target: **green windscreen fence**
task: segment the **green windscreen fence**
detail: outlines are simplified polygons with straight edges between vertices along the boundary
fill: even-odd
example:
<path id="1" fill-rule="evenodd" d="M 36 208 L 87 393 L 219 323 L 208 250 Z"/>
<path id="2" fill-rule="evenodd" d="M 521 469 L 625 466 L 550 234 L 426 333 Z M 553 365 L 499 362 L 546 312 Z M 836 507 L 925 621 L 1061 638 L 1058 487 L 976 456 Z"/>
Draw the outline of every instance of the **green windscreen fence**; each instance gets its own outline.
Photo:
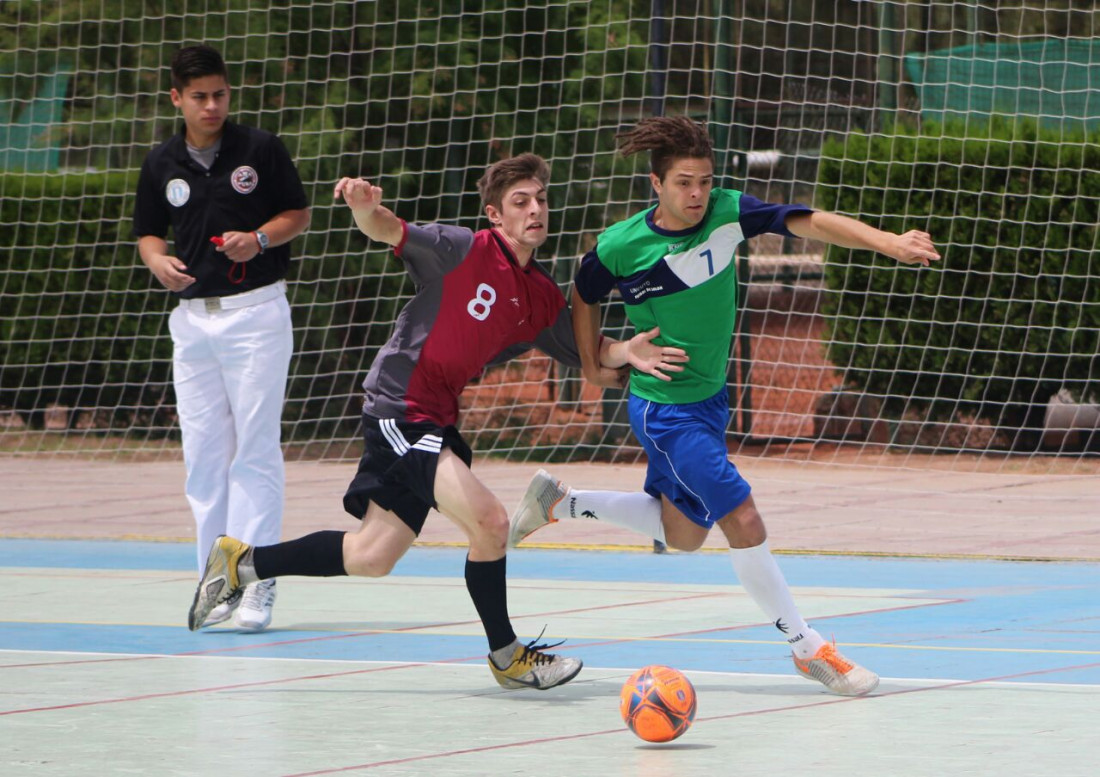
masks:
<path id="1" fill-rule="evenodd" d="M 10 171 L 42 172 L 56 170 L 59 164 L 60 153 L 57 130 L 61 124 L 65 98 L 71 76 L 70 72 L 59 71 L 32 79 L 33 86 L 30 94 L 18 94 L 18 90 L 11 88 L 13 80 L 9 77 L 0 79 L 0 87 L 6 82 L 8 87 L 0 89 L 0 169 Z"/>
<path id="2" fill-rule="evenodd" d="M 927 120 L 945 122 L 988 118 L 994 115 L 1035 118 L 1044 126 L 1070 132 L 1100 126 L 1100 40 L 1047 38 L 1040 41 L 973 45 L 905 56 L 905 72 L 919 95 L 922 117 Z"/>

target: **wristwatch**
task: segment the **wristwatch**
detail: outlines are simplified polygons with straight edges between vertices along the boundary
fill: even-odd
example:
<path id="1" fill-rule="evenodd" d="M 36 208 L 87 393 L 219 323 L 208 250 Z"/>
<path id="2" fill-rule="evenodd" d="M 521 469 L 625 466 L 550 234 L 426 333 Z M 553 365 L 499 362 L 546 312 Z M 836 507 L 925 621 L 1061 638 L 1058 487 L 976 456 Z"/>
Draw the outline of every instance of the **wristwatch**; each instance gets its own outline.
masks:
<path id="1" fill-rule="evenodd" d="M 259 253 L 263 254 L 268 247 L 269 243 L 269 238 L 267 234 L 259 230 L 253 231 L 253 233 L 259 245 Z"/>

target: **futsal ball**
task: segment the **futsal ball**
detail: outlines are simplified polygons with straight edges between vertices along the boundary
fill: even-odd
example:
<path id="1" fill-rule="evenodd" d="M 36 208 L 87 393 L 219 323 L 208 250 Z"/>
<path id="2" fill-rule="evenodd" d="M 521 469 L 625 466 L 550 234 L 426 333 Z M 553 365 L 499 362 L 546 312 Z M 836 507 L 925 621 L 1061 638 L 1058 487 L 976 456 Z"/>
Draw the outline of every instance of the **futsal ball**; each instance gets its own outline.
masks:
<path id="1" fill-rule="evenodd" d="M 649 665 L 635 672 L 624 684 L 620 697 L 620 711 L 624 721 L 632 732 L 647 742 L 669 742 L 681 736 L 692 724 L 696 711 L 696 693 L 689 679 L 676 669 L 660 665 Z"/>

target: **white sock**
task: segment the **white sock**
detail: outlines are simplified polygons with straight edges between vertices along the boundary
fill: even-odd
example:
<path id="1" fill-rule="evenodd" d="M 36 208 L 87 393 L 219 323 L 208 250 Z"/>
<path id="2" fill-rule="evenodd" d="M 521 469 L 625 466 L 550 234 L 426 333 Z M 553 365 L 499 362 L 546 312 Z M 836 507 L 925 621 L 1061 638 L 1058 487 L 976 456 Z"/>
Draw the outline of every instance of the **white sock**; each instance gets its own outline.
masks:
<path id="1" fill-rule="evenodd" d="M 787 584 L 766 542 L 755 547 L 742 549 L 730 548 L 731 561 L 739 581 L 749 595 L 783 634 L 795 655 L 803 659 L 812 657 L 825 641 L 816 631 L 805 622 L 795 605 Z"/>
<path id="2" fill-rule="evenodd" d="M 513 659 L 516 647 L 521 643 L 517 639 L 508 645 L 491 652 L 491 658 L 498 669 L 504 670 L 510 666 Z"/>
<path id="3" fill-rule="evenodd" d="M 556 519 L 587 519 L 607 522 L 626 528 L 662 542 L 666 539 L 661 518 L 661 501 L 643 492 L 628 492 L 581 490 L 570 488 L 562 501 L 557 504 L 551 516 Z"/>
<path id="4" fill-rule="evenodd" d="M 260 579 L 255 571 L 253 556 L 254 547 L 250 547 L 241 557 L 238 562 L 237 570 L 238 580 L 242 587 L 259 581 Z"/>

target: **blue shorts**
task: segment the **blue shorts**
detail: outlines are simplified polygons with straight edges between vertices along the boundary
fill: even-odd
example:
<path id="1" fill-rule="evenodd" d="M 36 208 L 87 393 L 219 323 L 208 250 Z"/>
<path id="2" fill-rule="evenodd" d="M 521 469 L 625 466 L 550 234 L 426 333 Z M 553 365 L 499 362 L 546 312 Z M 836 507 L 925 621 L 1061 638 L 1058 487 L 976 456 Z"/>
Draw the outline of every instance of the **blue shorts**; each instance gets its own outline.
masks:
<path id="1" fill-rule="evenodd" d="M 662 404 L 630 395 L 628 405 L 632 429 L 648 455 L 648 466 L 644 491 L 657 498 L 663 495 L 692 521 L 708 529 L 743 503 L 750 496 L 751 487 L 728 458 L 726 431 L 729 418 L 728 395 L 724 389 L 713 397 L 699 402 L 684 404 Z"/>

